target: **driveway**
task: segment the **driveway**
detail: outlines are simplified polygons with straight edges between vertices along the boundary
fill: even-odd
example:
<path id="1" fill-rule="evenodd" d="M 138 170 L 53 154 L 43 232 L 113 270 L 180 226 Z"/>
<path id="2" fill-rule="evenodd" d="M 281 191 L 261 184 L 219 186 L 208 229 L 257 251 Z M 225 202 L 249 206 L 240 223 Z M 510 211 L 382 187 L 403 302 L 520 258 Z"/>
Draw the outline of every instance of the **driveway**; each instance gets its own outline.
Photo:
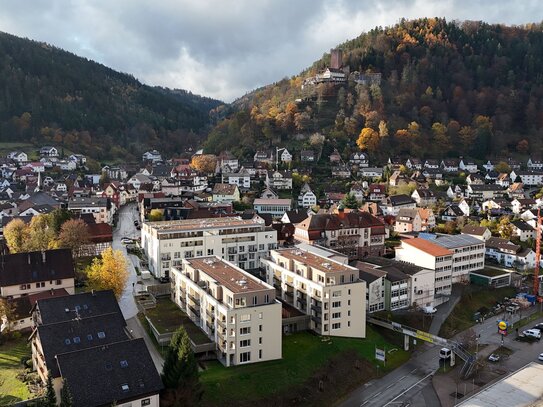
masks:
<path id="1" fill-rule="evenodd" d="M 125 319 L 129 319 L 137 315 L 138 311 L 133 295 L 133 292 L 137 283 L 137 275 L 132 261 L 127 253 L 125 246 L 121 244 L 121 238 L 126 237 L 133 238 L 138 237 L 140 233 L 136 229 L 133 222 L 137 219 L 136 204 L 130 204 L 120 207 L 117 227 L 113 231 L 113 249 L 120 250 L 124 253 L 127 261 L 129 276 L 128 280 L 119 303 L 122 312 Z"/>

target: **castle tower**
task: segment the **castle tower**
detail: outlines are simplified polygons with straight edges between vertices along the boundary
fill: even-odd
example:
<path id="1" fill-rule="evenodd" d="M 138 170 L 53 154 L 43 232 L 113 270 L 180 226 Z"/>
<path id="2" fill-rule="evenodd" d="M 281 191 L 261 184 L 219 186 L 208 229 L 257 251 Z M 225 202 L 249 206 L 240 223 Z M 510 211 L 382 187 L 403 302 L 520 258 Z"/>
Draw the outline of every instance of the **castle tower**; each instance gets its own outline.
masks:
<path id="1" fill-rule="evenodd" d="M 339 69 L 341 68 L 343 64 L 342 57 L 342 50 L 338 48 L 334 49 L 331 49 L 330 54 L 331 52 L 331 59 L 330 68 L 335 69 Z"/>

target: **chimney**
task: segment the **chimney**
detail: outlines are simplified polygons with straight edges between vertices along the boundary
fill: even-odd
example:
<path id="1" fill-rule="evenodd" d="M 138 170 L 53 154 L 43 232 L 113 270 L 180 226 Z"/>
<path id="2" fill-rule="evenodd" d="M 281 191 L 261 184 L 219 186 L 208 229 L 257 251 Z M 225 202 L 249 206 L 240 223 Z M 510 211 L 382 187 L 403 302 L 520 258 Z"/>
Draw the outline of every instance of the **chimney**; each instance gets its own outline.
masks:
<path id="1" fill-rule="evenodd" d="M 343 205 L 339 205 L 341 206 L 338 206 L 338 217 L 343 220 L 345 217 L 345 211 Z"/>
<path id="2" fill-rule="evenodd" d="M 41 252 L 42 256 L 42 261 L 45 265 L 46 261 L 46 252 L 44 251 Z"/>

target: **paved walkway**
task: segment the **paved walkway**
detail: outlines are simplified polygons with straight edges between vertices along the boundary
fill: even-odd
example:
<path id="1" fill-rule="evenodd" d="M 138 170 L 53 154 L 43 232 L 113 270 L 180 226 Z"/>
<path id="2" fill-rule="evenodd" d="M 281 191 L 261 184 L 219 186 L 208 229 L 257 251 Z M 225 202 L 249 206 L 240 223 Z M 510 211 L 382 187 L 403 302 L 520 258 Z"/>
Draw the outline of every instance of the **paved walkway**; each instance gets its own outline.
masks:
<path id="1" fill-rule="evenodd" d="M 126 321 L 127 323 L 127 327 L 133 338 L 143 338 L 146 344 L 150 354 L 156 367 L 158 372 L 161 373 L 164 362 L 162 355 L 158 351 L 146 331 L 137 317 L 132 317 Z"/>
<path id="2" fill-rule="evenodd" d="M 461 298 L 462 292 L 462 287 L 453 284 L 452 292 L 449 301 L 437 307 L 437 310 L 433 317 L 429 332 L 434 335 L 438 335 L 441 326 L 447 318 Z"/>

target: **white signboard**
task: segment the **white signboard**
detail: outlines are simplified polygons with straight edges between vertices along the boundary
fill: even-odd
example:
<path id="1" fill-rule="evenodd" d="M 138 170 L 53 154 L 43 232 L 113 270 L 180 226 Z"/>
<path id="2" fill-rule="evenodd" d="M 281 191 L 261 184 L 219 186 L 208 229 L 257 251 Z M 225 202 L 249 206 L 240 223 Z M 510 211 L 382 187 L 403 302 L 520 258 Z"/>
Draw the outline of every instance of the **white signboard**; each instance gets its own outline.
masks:
<path id="1" fill-rule="evenodd" d="M 385 362 L 386 356 L 385 350 L 375 348 L 375 357 L 377 360 Z"/>

